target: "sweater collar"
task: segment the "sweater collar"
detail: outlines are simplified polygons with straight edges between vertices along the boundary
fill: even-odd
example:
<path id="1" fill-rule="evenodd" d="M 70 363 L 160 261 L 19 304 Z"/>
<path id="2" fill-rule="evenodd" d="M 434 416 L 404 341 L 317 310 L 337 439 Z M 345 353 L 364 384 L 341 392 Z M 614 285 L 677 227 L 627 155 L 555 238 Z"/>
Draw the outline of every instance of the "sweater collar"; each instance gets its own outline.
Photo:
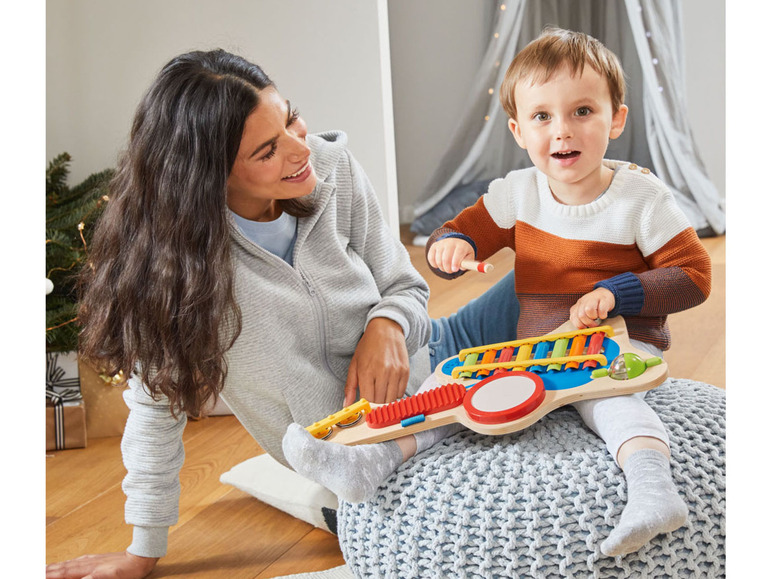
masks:
<path id="1" fill-rule="evenodd" d="M 556 214 L 563 216 L 580 218 L 595 214 L 603 210 L 611 204 L 624 190 L 627 174 L 623 171 L 617 169 L 628 164 L 623 162 L 603 159 L 603 165 L 616 171 L 608 188 L 592 202 L 580 205 L 566 205 L 559 202 L 553 196 L 549 186 L 547 176 L 537 169 L 537 181 L 540 198 L 545 207 Z"/>

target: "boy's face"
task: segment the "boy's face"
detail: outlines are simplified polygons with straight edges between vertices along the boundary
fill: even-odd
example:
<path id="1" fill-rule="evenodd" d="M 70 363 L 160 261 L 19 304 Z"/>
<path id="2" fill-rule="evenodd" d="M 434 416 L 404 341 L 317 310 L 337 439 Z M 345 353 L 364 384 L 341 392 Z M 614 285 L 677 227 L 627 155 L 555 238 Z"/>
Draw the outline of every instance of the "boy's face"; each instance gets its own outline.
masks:
<path id="1" fill-rule="evenodd" d="M 515 98 L 518 119 L 509 119 L 509 128 L 520 147 L 526 149 L 534 165 L 547 176 L 552 191 L 561 201 L 581 203 L 590 201 L 608 187 L 610 177 L 601 165 L 610 139 L 616 139 L 623 131 L 628 109 L 623 104 L 617 113 L 613 113 L 607 81 L 590 66 L 585 66 L 582 74 L 572 75 L 568 67 L 564 67 L 543 84 L 518 83 L 515 89 Z"/>

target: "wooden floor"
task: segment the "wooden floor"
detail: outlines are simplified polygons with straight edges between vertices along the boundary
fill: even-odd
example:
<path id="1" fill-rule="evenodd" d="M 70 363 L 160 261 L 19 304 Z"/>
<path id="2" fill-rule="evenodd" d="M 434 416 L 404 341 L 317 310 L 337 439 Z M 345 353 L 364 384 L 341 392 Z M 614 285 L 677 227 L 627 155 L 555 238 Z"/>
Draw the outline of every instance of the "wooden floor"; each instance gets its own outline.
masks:
<path id="1" fill-rule="evenodd" d="M 150 577 L 255 578 L 265 579 L 282 575 L 322 570 L 343 564 L 343 559 L 335 537 L 298 520 L 220 482 L 218 476 L 237 464 L 262 452 L 257 444 L 231 415 L 190 422 L 184 434 L 186 461 L 181 473 L 182 492 L 179 521 L 170 531 L 168 555 L 162 559 Z M 120 484 L 125 472 L 120 457 L 119 438 L 90 439 L 87 448 L 49 453 L 47 460 L 46 557 L 48 563 L 86 554 L 123 550 L 131 541 L 131 528 L 123 522 L 124 497 Z M 713 293 L 706 303 L 697 308 L 671 317 L 674 346 L 666 355 L 673 377 L 689 377 L 725 388 L 725 237 L 704 240 L 714 263 Z M 501 252 L 492 259 L 495 269 L 491 274 L 468 274 L 461 280 L 449 282 L 427 275 L 432 291 L 429 307 L 431 316 L 446 315 L 482 292 L 512 267 L 512 253 Z M 426 274 L 422 248 L 409 247 L 411 258 L 419 270 Z"/>

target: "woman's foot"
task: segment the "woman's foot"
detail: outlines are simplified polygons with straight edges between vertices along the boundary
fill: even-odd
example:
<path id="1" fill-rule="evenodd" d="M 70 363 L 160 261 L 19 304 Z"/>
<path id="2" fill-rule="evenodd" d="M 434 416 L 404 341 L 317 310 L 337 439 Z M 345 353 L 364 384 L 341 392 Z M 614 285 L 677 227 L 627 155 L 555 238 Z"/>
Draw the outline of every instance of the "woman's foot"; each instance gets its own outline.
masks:
<path id="1" fill-rule="evenodd" d="M 299 424 L 289 424 L 282 443 L 285 457 L 294 470 L 303 476 L 318 483 L 327 488 L 343 500 L 353 503 L 363 502 L 374 496 L 378 488 L 403 462 L 403 452 L 393 440 L 382 443 L 347 446 L 317 439 Z"/>

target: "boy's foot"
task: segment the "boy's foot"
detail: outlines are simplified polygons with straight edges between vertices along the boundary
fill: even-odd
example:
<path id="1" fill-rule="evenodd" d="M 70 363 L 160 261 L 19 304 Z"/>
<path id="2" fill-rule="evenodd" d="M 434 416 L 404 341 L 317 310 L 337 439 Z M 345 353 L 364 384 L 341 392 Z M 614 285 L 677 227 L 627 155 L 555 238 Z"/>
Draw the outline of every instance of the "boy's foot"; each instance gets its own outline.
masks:
<path id="1" fill-rule="evenodd" d="M 671 478 L 669 458 L 655 450 L 645 449 L 633 453 L 626 461 L 623 468 L 628 483 L 628 502 L 616 527 L 601 545 L 601 552 L 608 556 L 624 555 L 636 551 L 656 536 L 662 533 L 672 532 L 685 524 L 688 516 L 688 508 L 679 495 Z"/>

